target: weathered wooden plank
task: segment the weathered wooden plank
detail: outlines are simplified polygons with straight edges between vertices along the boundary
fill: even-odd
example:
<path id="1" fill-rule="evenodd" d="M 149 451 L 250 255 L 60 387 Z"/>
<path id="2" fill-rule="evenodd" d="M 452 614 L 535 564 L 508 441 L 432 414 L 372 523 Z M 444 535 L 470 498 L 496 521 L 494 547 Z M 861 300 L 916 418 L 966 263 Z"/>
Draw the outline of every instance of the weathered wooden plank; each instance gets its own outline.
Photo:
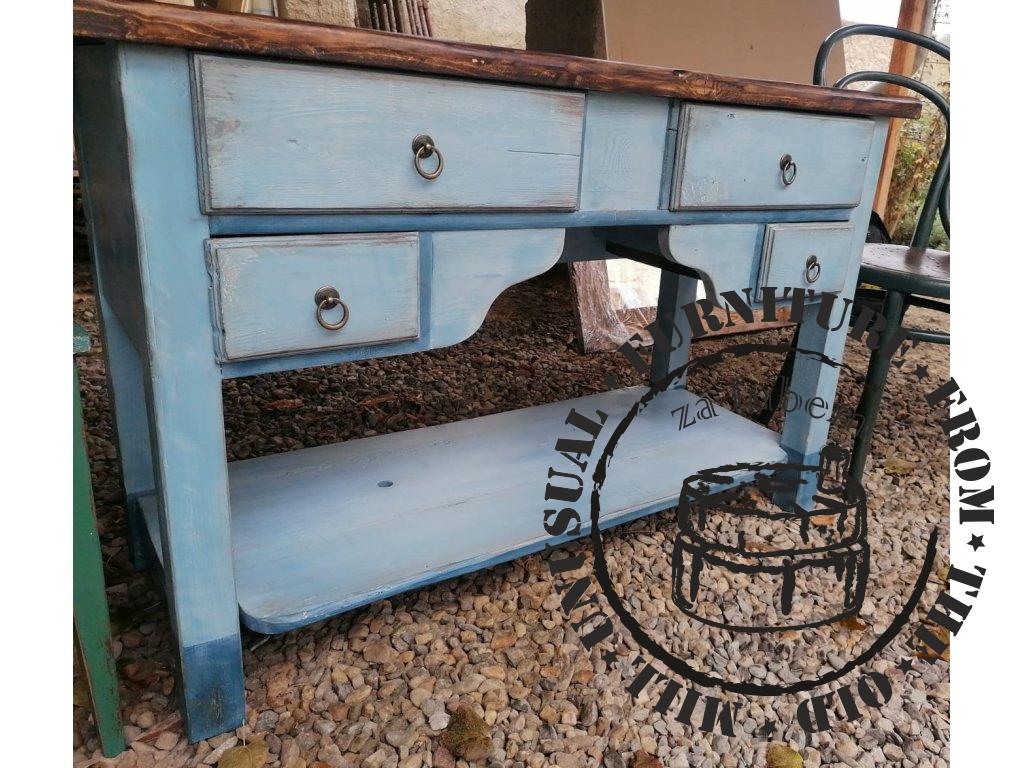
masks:
<path id="1" fill-rule="evenodd" d="M 675 209 L 708 208 L 796 208 L 842 206 L 853 207 L 859 203 L 871 142 L 873 122 L 863 119 L 830 117 L 700 105 L 686 105 L 681 112 L 671 206 Z M 783 184 L 780 162 L 784 155 L 791 156 L 796 168 L 790 185 Z"/>
<path id="2" fill-rule="evenodd" d="M 583 165 L 580 186 L 580 209 L 590 211 L 653 211 L 658 210 L 670 103 L 664 99 L 633 95 L 592 93 L 587 96 Z"/>
<path id="3" fill-rule="evenodd" d="M 544 490 L 554 445 L 570 409 L 592 417 L 597 409 L 609 414 L 608 425 L 614 425 L 645 390 L 638 387 L 464 421 L 254 459 L 230 464 L 233 538 L 239 603 L 245 624 L 260 632 L 283 632 L 393 594 L 515 558 L 554 542 L 543 528 Z M 735 461 L 779 461 L 783 455 L 775 433 L 720 408 L 718 417 L 681 430 L 671 410 L 696 400 L 696 395 L 677 390 L 655 399 L 638 426 L 621 441 L 602 493 L 602 528 L 666 508 L 676 502 L 681 481 L 696 470 Z M 598 443 L 600 451 L 612 428 L 606 426 Z"/>
<path id="4" fill-rule="evenodd" d="M 419 335 L 420 243 L 415 233 L 211 239 L 207 246 L 210 273 L 214 283 L 215 318 L 222 360 L 233 360 L 412 339 Z M 335 287 L 347 308 L 347 323 L 340 329 L 326 329 L 318 323 L 315 295 L 321 287 Z M 330 307 L 322 315 L 327 323 L 339 322 L 342 316 L 341 307 Z"/>
<path id="5" fill-rule="evenodd" d="M 660 231 L 661 252 L 673 261 L 696 271 L 703 280 L 707 297 L 717 303 L 722 292 L 732 290 L 742 292 L 744 288 L 752 287 L 757 273 L 759 250 L 763 229 L 760 225 L 744 224 L 708 227 L 680 225 L 664 228 Z"/>
<path id="6" fill-rule="evenodd" d="M 195 55 L 193 63 L 205 206 L 209 212 L 276 210 L 302 211 L 353 210 L 543 209 L 572 210 L 577 204 L 585 95 L 577 92 L 464 82 L 456 80 L 284 62 Z M 443 157 L 443 171 L 431 181 L 417 173 L 413 138 L 429 134 Z M 438 164 L 437 154 L 421 161 L 429 174 Z"/>
<path id="7" fill-rule="evenodd" d="M 210 216 L 211 233 L 220 236 L 270 234 L 306 234 L 348 232 L 428 231 L 611 227 L 652 227 L 682 224 L 766 223 L 796 221 L 847 221 L 852 213 L 849 207 L 828 209 L 757 210 L 699 210 L 671 211 L 663 209 L 649 210 L 576 211 L 560 213 L 547 212 L 409 213 L 286 214 L 255 214 Z"/>
<path id="8" fill-rule="evenodd" d="M 763 81 L 577 57 L 470 44 L 435 41 L 424 38 L 242 14 L 231 14 L 130 0 L 74 0 L 74 33 L 76 37 L 120 40 L 197 49 L 330 62 L 586 90 L 637 93 L 688 100 L 851 114 L 915 117 L 921 112 L 917 100 L 886 97 L 849 90 L 837 90 L 797 84 Z"/>

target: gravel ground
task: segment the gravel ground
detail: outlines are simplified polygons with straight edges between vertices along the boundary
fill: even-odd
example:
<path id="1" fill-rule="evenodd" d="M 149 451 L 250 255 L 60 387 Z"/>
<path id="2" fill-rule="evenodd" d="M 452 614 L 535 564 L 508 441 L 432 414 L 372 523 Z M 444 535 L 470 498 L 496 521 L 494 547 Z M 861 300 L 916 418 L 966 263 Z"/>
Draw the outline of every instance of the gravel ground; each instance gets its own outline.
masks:
<path id="1" fill-rule="evenodd" d="M 130 569 L 116 448 L 112 441 L 110 407 L 89 268 L 76 264 L 74 316 L 98 340 L 91 353 L 79 359 L 87 433 L 129 750 L 117 759 L 101 761 L 80 668 L 75 668 L 74 747 L 76 764 L 148 767 L 214 765 L 229 748 L 263 738 L 269 749 L 268 765 L 284 768 L 453 766 L 437 739 L 460 704 L 474 707 L 491 729 L 490 766 L 573 767 L 626 764 L 643 750 L 669 766 L 764 766 L 769 742 L 787 743 L 802 754 L 805 766 L 947 766 L 948 756 L 948 663 L 918 664 L 908 676 L 892 669 L 903 656 L 899 640 L 867 665 L 893 679 L 895 692 L 887 705 L 855 723 L 840 723 L 832 733 L 807 738 L 798 727 L 760 736 L 770 706 L 772 720 L 791 723 L 798 700 L 754 700 L 737 721 L 738 737 L 705 736 L 656 713 L 646 695 L 634 701 L 627 693 L 628 656 L 613 663 L 583 650 L 563 614 L 544 557 L 535 556 L 399 596 L 295 632 L 272 637 L 243 633 L 248 723 L 233 733 L 188 746 L 176 717 L 172 646 L 165 603 L 153 580 Z M 497 300 L 480 332 L 456 347 L 417 355 L 228 381 L 224 385 L 228 459 L 240 459 L 467 418 L 602 391 L 610 374 L 624 386 L 643 382 L 617 353 L 582 356 L 574 350 L 567 276 L 555 271 L 510 289 Z M 908 594 L 929 530 L 940 526 L 940 557 L 922 605 L 931 604 L 947 564 L 947 456 L 939 431 L 922 405 L 922 395 L 948 375 L 948 348 L 927 344 L 908 353 L 908 365 L 891 373 L 864 485 L 868 491 L 872 581 L 860 620 L 791 634 L 786 651 L 765 640 L 734 637 L 674 615 L 662 584 L 675 530 L 673 514 L 651 515 L 604 537 L 613 579 L 641 618 L 666 641 L 706 659 L 707 668 L 770 682 L 825 669 L 869 644 Z M 778 360 L 755 356 L 694 375 L 691 389 L 716 393 L 738 381 L 740 411 L 755 412 L 757 392 L 766 392 Z M 844 371 L 839 399 L 852 405 L 859 391 L 855 375 Z M 920 312 L 910 322 L 948 329 L 947 318 Z M 867 354 L 854 346 L 846 357 L 853 370 L 864 373 Z M 729 342 L 712 339 L 696 345 L 697 355 Z M 760 340 L 784 340 L 789 330 L 761 333 Z M 929 368 L 923 381 L 912 374 L 918 364 Z M 646 595 L 636 588 L 641 572 L 649 586 Z M 719 595 L 733 599 L 726 583 Z"/>

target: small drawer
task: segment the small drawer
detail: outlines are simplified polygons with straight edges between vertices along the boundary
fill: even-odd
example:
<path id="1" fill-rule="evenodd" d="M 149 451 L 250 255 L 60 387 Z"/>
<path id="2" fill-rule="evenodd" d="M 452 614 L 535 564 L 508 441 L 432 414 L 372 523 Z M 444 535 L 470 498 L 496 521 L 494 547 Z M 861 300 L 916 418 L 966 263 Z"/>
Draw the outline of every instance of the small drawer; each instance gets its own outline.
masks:
<path id="1" fill-rule="evenodd" d="M 765 233 L 757 289 L 758 297 L 762 287 L 771 286 L 781 289 L 788 287 L 813 289 L 818 292 L 839 292 L 844 288 L 850 263 L 853 228 L 850 224 L 793 223 L 767 225 Z"/>
<path id="2" fill-rule="evenodd" d="M 207 244 L 207 261 L 212 280 L 213 317 L 222 362 L 360 345 L 371 345 L 416 338 L 419 334 L 419 235 L 412 233 L 210 239 Z"/>
<path id="3" fill-rule="evenodd" d="M 196 54 L 193 58 L 195 117 L 203 202 L 205 212 L 313 212 L 355 210 L 424 211 L 493 209 L 574 210 L 578 200 L 585 94 L 577 92 L 492 84 L 361 69 Z"/>
<path id="4" fill-rule="evenodd" d="M 744 110 L 720 106 L 686 105 L 681 110 L 670 207 L 674 210 L 710 208 L 727 209 L 853 207 L 860 203 L 875 124 L 869 119 L 832 117 L 765 110 Z"/>

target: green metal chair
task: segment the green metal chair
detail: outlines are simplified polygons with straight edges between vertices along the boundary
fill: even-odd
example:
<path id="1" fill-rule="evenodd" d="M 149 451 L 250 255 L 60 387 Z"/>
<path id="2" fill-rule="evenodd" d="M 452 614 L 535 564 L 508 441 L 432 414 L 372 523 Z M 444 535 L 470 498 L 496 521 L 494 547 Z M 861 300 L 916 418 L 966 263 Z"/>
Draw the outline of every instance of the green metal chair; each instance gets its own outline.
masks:
<path id="1" fill-rule="evenodd" d="M 943 95 L 930 86 L 902 75 L 875 71 L 861 71 L 849 74 L 834 83 L 833 87 L 842 88 L 858 82 L 882 82 L 906 88 L 929 100 L 941 113 L 946 123 L 946 141 L 922 207 L 910 246 L 870 242 L 865 244 L 858 281 L 869 286 L 858 289 L 856 296 L 859 305 L 880 304 L 885 324 L 877 350 L 883 350 L 902 323 L 907 309 L 916 306 L 949 313 L 950 253 L 928 248 L 937 213 L 948 236 L 950 230 L 949 219 L 949 106 Z M 858 429 L 851 459 L 850 476 L 860 481 L 869 450 L 890 365 L 890 359 L 879 351 L 872 352 L 857 412 Z M 922 47 L 949 60 L 949 47 L 929 37 L 900 29 L 877 25 L 859 24 L 837 29 L 819 47 L 814 67 L 814 84 L 826 85 L 825 69 L 831 48 L 842 39 L 856 35 L 888 37 Z M 793 347 L 775 384 L 769 403 L 757 418 L 767 424 L 780 403 L 791 374 L 796 352 L 796 337 L 794 333 Z M 909 340 L 949 344 L 949 333 L 919 329 L 908 329 Z"/>
<path id="2" fill-rule="evenodd" d="M 103 754 L 111 758 L 125 750 L 125 746 L 119 714 L 119 702 L 116 672 L 110 645 L 110 626 L 97 525 L 94 511 L 90 473 L 86 451 L 77 366 L 73 365 L 74 380 L 73 525 L 73 593 L 74 621 L 79 650 L 88 681 Z M 74 355 L 85 353 L 90 347 L 89 335 L 79 326 L 74 324 Z"/>

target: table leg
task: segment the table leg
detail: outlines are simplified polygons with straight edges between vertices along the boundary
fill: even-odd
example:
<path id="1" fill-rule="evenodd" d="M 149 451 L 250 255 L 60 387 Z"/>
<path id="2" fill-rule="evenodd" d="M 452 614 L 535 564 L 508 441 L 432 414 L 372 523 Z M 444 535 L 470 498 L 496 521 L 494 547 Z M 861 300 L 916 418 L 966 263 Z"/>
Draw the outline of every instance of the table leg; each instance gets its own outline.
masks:
<path id="1" fill-rule="evenodd" d="M 830 365 L 814 355 L 796 353 L 789 388 L 800 400 L 804 407 L 796 408 L 787 413 L 782 431 L 781 445 L 787 452 L 790 462 L 814 466 L 818 464 L 820 453 L 828 438 L 840 370 L 837 365 Z M 819 306 L 816 302 L 805 307 L 805 319 L 797 329 L 797 348 L 801 350 L 821 353 L 828 361 L 841 362 L 847 333 L 845 325 L 836 330 L 825 329 L 814 320 Z M 813 506 L 812 498 L 816 490 L 816 473 L 808 472 L 801 475 L 804 482 L 797 492 L 795 501 L 807 510 Z M 806 407 L 815 398 L 820 398 L 821 407 Z"/>
<path id="2" fill-rule="evenodd" d="M 142 348 L 164 580 L 179 654 L 180 692 L 189 740 L 196 741 L 239 727 L 245 719 L 245 697 L 238 606 L 235 589 L 220 371 L 210 322 L 209 280 L 204 257 L 204 243 L 209 236 L 208 222 L 200 209 L 192 126 L 191 92 L 187 52 L 178 50 L 125 46 L 117 48 L 117 79 L 121 90 L 125 137 L 147 137 L 130 145 L 134 229 L 146 343 Z"/>
<path id="3" fill-rule="evenodd" d="M 151 454 L 145 383 L 142 361 L 117 317 L 103 297 L 101 291 L 97 291 L 99 295 L 100 313 L 102 321 L 109 393 L 112 399 L 114 428 L 120 459 L 131 555 L 134 566 L 141 571 L 148 566 L 144 526 L 138 504 L 139 497 L 153 492 L 155 486 Z"/>
<path id="4" fill-rule="evenodd" d="M 211 359 L 204 367 L 182 350 L 186 344 L 170 342 L 159 344 L 162 362 L 155 361 L 149 381 L 149 403 L 153 428 L 153 452 L 157 481 L 157 503 L 164 582 L 177 641 L 182 702 L 189 739 L 194 742 L 240 726 L 244 719 L 245 705 L 238 609 L 234 583 L 220 379 Z"/>
<path id="5" fill-rule="evenodd" d="M 690 325 L 684 320 L 680 307 L 696 300 L 698 281 L 699 280 L 662 269 L 656 320 L 658 328 L 667 344 L 654 344 L 652 355 L 651 374 L 651 383 L 655 382 L 688 361 L 691 339 Z M 685 387 L 686 378 L 682 377 L 675 385 L 680 388 Z"/>

